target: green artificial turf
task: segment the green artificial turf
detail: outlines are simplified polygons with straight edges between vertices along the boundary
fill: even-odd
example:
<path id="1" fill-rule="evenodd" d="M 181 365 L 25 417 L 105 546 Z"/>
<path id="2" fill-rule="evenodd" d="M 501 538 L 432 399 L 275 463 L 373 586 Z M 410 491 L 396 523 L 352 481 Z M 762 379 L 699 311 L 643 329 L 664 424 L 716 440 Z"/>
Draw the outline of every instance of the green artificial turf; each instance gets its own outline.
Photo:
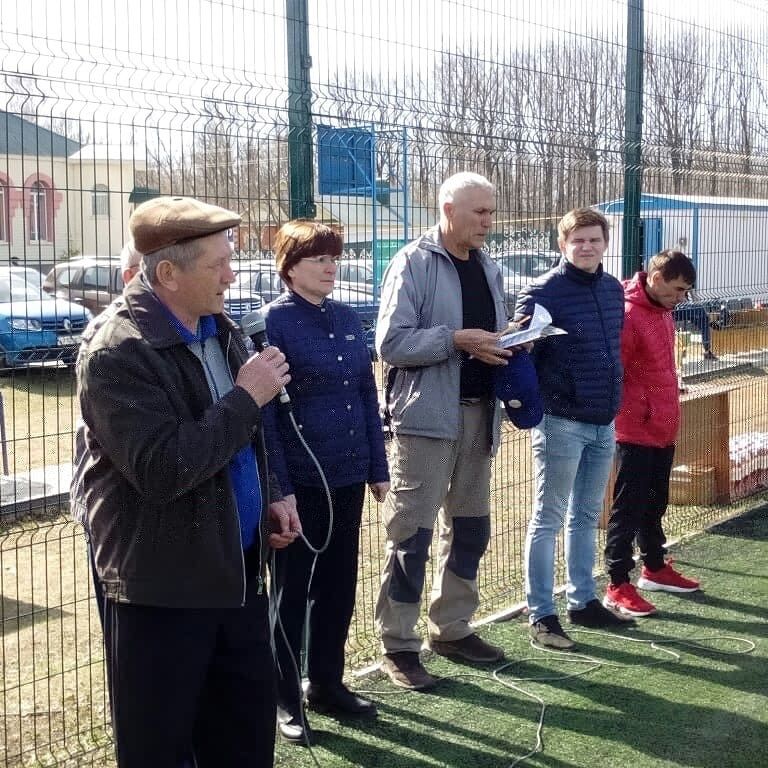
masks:
<path id="1" fill-rule="evenodd" d="M 503 686 L 492 679 L 493 668 L 458 665 L 434 655 L 426 661 L 427 669 L 443 678 L 433 693 L 398 692 L 379 675 L 354 680 L 354 688 L 368 691 L 380 710 L 377 721 L 336 720 L 310 712 L 309 718 L 319 737 L 313 754 L 324 768 L 354 766 L 397 768 L 433 766 L 506 768 L 535 747 L 541 705 L 530 696 L 539 696 L 546 704 L 543 726 L 543 749 L 520 764 L 553 768 L 601 766 L 724 768 L 754 768 L 768 764 L 768 508 L 761 508 L 688 540 L 672 552 L 681 571 L 702 580 L 703 592 L 687 595 L 652 593 L 659 614 L 638 621 L 635 627 L 607 635 L 573 631 L 579 652 L 596 661 L 579 664 L 577 654 L 563 659 L 530 648 L 523 617 L 481 628 L 481 635 L 505 648 L 511 667 L 498 673 L 508 683 L 513 676 L 566 678 L 517 683 L 526 693 Z M 276 766 L 314 766 L 313 758 L 305 748 L 278 744 Z M 693 646 L 669 644 L 672 639 L 693 641 Z M 664 641 L 658 648 L 634 641 Z"/>

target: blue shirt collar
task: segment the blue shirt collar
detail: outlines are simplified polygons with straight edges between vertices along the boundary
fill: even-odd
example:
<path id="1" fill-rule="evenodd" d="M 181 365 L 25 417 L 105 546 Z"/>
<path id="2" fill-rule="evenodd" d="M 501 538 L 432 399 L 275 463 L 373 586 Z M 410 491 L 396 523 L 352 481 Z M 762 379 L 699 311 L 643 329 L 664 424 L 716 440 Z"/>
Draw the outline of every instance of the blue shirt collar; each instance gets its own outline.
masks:
<path id="1" fill-rule="evenodd" d="M 214 315 L 207 315 L 199 317 L 198 326 L 198 333 L 192 333 L 159 298 L 153 291 L 155 298 L 166 313 L 171 325 L 179 334 L 185 344 L 200 343 L 207 339 L 217 335 L 217 327 Z"/>

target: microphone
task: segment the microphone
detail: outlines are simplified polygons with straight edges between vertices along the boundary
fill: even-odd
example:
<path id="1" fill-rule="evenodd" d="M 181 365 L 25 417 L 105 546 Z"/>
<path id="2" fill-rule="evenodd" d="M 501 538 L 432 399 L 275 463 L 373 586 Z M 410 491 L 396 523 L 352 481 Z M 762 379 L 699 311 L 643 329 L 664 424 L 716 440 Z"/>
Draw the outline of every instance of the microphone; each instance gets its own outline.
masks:
<path id="1" fill-rule="evenodd" d="M 256 311 L 252 311 L 241 318 L 240 325 L 242 332 L 251 339 L 258 353 L 270 346 L 266 332 L 266 323 L 264 318 L 260 312 Z M 284 406 L 290 408 L 291 402 L 285 387 L 282 387 L 278 396 L 279 402 Z"/>

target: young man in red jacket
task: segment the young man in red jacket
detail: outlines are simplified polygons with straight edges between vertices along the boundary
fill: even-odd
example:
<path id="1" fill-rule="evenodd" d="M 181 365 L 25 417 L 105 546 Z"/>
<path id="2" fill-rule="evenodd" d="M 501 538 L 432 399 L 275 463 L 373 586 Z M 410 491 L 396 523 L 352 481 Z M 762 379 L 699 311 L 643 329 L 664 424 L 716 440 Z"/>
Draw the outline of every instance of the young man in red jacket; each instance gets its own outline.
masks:
<path id="1" fill-rule="evenodd" d="M 674 570 L 670 561 L 665 561 L 665 537 L 661 523 L 668 503 L 668 489 L 680 416 L 677 375 L 675 361 L 673 308 L 682 301 L 695 282 L 695 266 L 684 253 L 666 249 L 650 259 L 647 273 L 641 271 L 625 283 L 625 320 L 622 333 L 621 350 L 624 372 L 622 400 L 616 423 L 618 469 L 605 549 L 606 570 L 611 580 L 603 602 L 606 607 L 631 616 L 645 616 L 655 612 L 655 606 L 641 596 L 630 582 L 629 573 L 634 568 L 633 545 L 636 538 L 643 564 L 642 573 L 637 583 L 640 589 L 676 592 L 697 591 L 699 584 Z"/>

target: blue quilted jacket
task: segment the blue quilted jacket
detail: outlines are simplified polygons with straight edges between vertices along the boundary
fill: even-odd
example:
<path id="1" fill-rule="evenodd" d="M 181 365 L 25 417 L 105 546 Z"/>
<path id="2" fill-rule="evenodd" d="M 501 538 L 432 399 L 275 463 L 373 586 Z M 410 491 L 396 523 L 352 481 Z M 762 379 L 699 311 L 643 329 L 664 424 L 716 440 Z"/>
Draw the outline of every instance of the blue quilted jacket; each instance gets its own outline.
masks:
<path id="1" fill-rule="evenodd" d="M 552 336 L 535 342 L 533 355 L 539 379 L 545 413 L 586 423 L 606 425 L 614 419 L 620 404 L 623 372 L 620 349 L 620 341 L 624 315 L 624 299 L 622 286 L 616 278 L 604 272 L 601 264 L 595 274 L 579 270 L 563 258 L 556 267 L 533 281 L 519 293 L 514 318 L 532 315 L 534 303 L 539 303 L 550 312 L 554 325 L 567 331 L 567 335 Z"/>
<path id="2" fill-rule="evenodd" d="M 358 315 L 345 304 L 327 298 L 319 307 L 290 292 L 282 294 L 265 308 L 266 328 L 269 341 L 285 354 L 290 366 L 291 381 L 287 387 L 293 406 L 293 414 L 304 438 L 319 461 L 330 487 L 340 487 L 362 482 L 383 482 L 389 479 L 376 387 L 370 356 Z M 264 410 L 264 424 L 270 468 L 276 475 L 284 495 L 293 493 L 293 485 L 321 486 L 322 482 L 316 467 L 300 442 L 285 412 L 274 403 Z"/>

